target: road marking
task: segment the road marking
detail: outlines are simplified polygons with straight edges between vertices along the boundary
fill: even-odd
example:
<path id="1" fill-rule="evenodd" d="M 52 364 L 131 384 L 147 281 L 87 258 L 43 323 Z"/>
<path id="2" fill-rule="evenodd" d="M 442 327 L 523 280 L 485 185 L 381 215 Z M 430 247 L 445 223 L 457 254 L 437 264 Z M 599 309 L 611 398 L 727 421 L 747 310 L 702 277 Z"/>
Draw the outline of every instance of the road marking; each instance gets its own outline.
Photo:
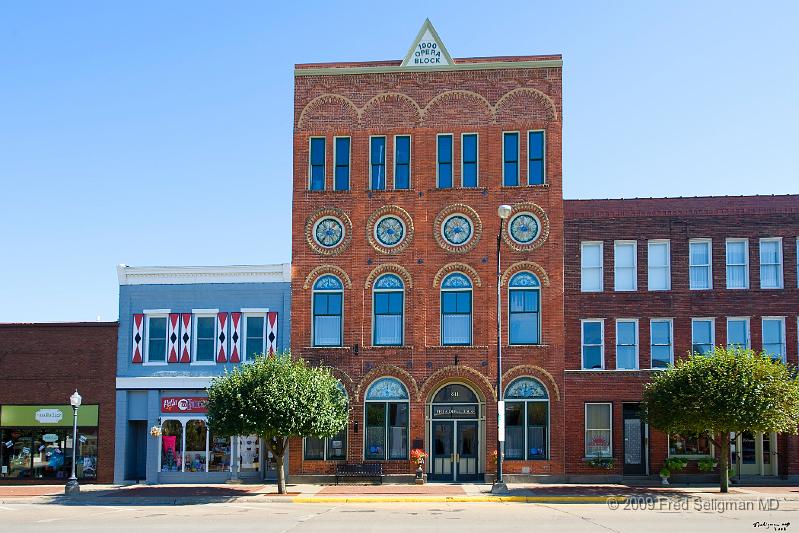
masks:
<path id="1" fill-rule="evenodd" d="M 12 508 L 10 507 L 0 506 L 0 510 L 3 511 L 16 511 L 19 509 Z"/>
<path id="2" fill-rule="evenodd" d="M 37 523 L 49 523 L 57 521 L 62 520 L 62 518 L 53 518 L 49 519 L 46 519 L 38 520 Z"/>

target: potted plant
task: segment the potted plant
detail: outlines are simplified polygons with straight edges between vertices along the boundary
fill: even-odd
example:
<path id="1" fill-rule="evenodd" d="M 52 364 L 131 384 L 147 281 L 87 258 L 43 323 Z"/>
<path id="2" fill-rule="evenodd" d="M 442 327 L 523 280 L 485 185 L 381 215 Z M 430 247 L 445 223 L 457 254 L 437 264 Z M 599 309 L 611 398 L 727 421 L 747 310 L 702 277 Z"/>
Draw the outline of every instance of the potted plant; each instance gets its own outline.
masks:
<path id="1" fill-rule="evenodd" d="M 679 471 L 687 467 L 687 460 L 677 457 L 667 458 L 663 467 L 660 471 L 660 476 L 662 480 L 662 485 L 669 485 L 668 479 L 673 472 Z"/>
<path id="2" fill-rule="evenodd" d="M 717 467 L 718 461 L 710 457 L 697 460 L 697 465 L 699 470 L 703 472 L 708 473 Z"/>
<path id="3" fill-rule="evenodd" d="M 613 457 L 603 456 L 596 456 L 587 458 L 583 461 L 588 465 L 595 468 L 599 468 L 607 470 L 610 470 L 614 468 L 614 461 Z"/>
<path id="4" fill-rule="evenodd" d="M 659 473 L 660 476 L 662 481 L 662 485 L 669 485 L 668 479 L 671 475 L 671 471 L 665 466 L 663 467 L 662 467 Z"/>
<path id="5" fill-rule="evenodd" d="M 413 463 L 416 464 L 416 470 L 415 472 L 416 476 L 415 480 L 416 484 L 424 484 L 423 470 L 423 466 L 428 455 L 423 449 L 416 448 L 416 449 L 411 450 L 410 456 Z"/>

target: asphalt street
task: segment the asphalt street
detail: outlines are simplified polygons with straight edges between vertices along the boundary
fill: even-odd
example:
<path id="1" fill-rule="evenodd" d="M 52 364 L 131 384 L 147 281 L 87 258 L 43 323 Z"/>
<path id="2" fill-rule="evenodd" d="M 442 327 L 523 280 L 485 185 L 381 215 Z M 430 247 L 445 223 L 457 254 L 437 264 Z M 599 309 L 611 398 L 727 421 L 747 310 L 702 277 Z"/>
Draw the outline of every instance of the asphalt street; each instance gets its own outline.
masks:
<path id="1" fill-rule="evenodd" d="M 623 503 L 616 509 L 594 504 L 444 503 L 299 504 L 293 503 L 246 504 L 230 503 L 170 506 L 97 506 L 42 504 L 3 504 L 0 508 L 0 521 L 3 531 L 24 532 L 110 532 L 114 533 L 152 531 L 199 533 L 250 529 L 265 533 L 370 532 L 450 532 L 467 533 L 494 531 L 551 531 L 656 533 L 661 532 L 746 532 L 799 531 L 799 502 L 782 502 L 770 510 L 760 510 L 756 501 L 753 509 L 697 509 L 692 501 L 684 509 L 670 509 L 669 504 L 643 505 L 625 509 Z"/>

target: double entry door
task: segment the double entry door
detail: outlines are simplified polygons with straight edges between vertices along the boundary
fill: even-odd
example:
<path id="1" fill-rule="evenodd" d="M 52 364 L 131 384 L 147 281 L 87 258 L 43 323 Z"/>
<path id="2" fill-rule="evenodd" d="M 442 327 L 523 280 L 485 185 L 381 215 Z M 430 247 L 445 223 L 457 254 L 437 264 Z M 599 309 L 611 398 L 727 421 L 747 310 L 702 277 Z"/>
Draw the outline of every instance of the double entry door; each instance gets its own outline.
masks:
<path id="1" fill-rule="evenodd" d="M 736 472 L 740 466 L 740 475 L 745 476 L 759 475 L 766 476 L 777 476 L 777 466 L 776 433 L 761 433 L 743 432 L 734 440 L 731 449 L 731 464 Z M 737 455 L 740 450 L 740 456 Z"/>
<path id="2" fill-rule="evenodd" d="M 431 457 L 432 467 L 428 475 L 429 480 L 446 481 L 476 481 L 482 477 L 479 472 L 479 460 L 478 421 L 462 420 L 433 420 L 432 425 L 432 452 Z"/>

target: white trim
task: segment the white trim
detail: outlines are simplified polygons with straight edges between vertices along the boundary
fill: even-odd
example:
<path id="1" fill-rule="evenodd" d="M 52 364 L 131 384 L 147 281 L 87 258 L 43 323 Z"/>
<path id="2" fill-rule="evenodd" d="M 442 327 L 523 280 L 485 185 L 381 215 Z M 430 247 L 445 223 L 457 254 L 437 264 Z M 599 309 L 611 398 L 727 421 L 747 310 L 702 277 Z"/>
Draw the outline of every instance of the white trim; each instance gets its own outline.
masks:
<path id="1" fill-rule="evenodd" d="M 605 319 L 601 318 L 580 319 L 581 346 L 580 353 L 581 365 L 581 369 L 586 370 L 605 370 L 605 346 L 604 325 Z M 601 359 L 601 366 L 599 369 L 591 368 L 584 368 L 584 353 L 583 351 L 585 346 L 584 331 L 584 324 L 588 322 L 600 322 L 600 330 L 601 336 L 600 343 L 601 353 L 600 351 Z"/>
<path id="2" fill-rule="evenodd" d="M 265 314 L 269 312 L 269 308 L 242 308 L 241 307 L 240 312 L 244 314 Z"/>
<path id="3" fill-rule="evenodd" d="M 387 135 L 370 135 L 368 141 L 369 142 L 368 146 L 367 155 L 368 159 L 367 163 L 368 167 L 368 190 L 372 191 L 389 190 L 388 185 L 388 179 L 387 172 L 388 168 L 387 163 L 388 139 Z M 373 188 L 373 177 L 372 173 L 373 169 L 372 154 L 372 140 L 375 138 L 382 138 L 384 142 L 383 145 L 383 157 L 384 187 L 381 189 L 377 189 Z"/>
<path id="4" fill-rule="evenodd" d="M 320 136 L 310 136 L 308 139 L 308 149 L 307 172 L 307 180 L 306 189 L 309 191 L 313 191 L 312 186 L 312 164 L 311 160 L 312 154 L 312 140 L 316 139 L 320 139 L 324 140 L 324 148 L 323 155 L 324 153 L 323 174 L 323 186 L 321 191 L 327 190 L 326 184 L 327 170 L 327 140 L 325 136 Z"/>
<path id="5" fill-rule="evenodd" d="M 218 335 L 217 324 L 217 313 L 212 310 L 208 310 L 205 312 L 193 312 L 192 317 L 193 323 L 191 365 L 196 366 L 210 366 L 216 364 L 216 339 Z M 199 332 L 198 322 L 199 318 L 211 318 L 213 321 L 213 325 L 214 331 L 212 339 L 213 343 L 212 350 L 212 357 L 210 361 L 197 361 L 198 350 Z"/>
<path id="6" fill-rule="evenodd" d="M 614 292 L 636 292 L 638 289 L 637 277 L 638 273 L 637 268 L 637 240 L 614 240 Z M 624 246 L 630 246 L 631 244 L 633 248 L 633 262 L 632 266 L 633 274 L 633 280 L 632 288 L 628 289 L 619 289 L 618 256 L 619 247 Z M 625 266 L 621 268 L 629 269 L 629 266 Z"/>
<path id="7" fill-rule="evenodd" d="M 155 285 L 178 284 L 223 283 L 250 283 L 291 282 L 291 264 L 286 262 L 281 264 L 216 266 L 167 266 L 133 267 L 125 265 L 118 265 L 117 270 L 120 285 Z"/>
<path id="8" fill-rule="evenodd" d="M 455 188 L 454 159 L 455 145 L 454 147 L 455 138 L 454 133 L 438 133 L 436 136 L 436 147 L 435 170 L 435 189 L 446 189 Z M 439 170 L 440 163 L 439 154 L 439 138 L 443 136 L 448 136 L 451 140 L 450 158 L 451 176 L 451 185 L 448 187 L 440 187 Z"/>
<path id="9" fill-rule="evenodd" d="M 352 159 L 352 141 L 351 136 L 333 136 L 333 150 L 332 173 L 332 191 L 343 191 L 352 189 L 352 165 L 351 167 Z M 347 166 L 348 172 L 348 189 L 338 189 L 336 186 L 337 154 L 337 139 L 349 139 L 348 162 Z"/>
<path id="10" fill-rule="evenodd" d="M 666 291 L 671 290 L 671 258 L 670 239 L 652 239 L 647 241 L 647 290 L 652 292 L 661 291 Z M 652 268 L 663 268 L 663 265 L 652 265 L 651 260 L 651 249 L 653 245 L 663 245 L 664 243 L 666 247 L 666 262 L 665 266 L 666 272 L 666 288 L 652 288 Z"/>
<path id="11" fill-rule="evenodd" d="M 392 140 L 393 155 L 392 166 L 392 184 L 393 190 L 409 190 L 413 189 L 413 173 L 412 169 L 413 159 L 413 136 L 409 133 L 405 133 L 401 134 L 394 134 Z M 409 141 L 408 154 L 408 188 L 397 189 L 396 182 L 397 156 L 397 145 L 396 141 L 398 137 L 407 137 Z"/>
<path id="12" fill-rule="evenodd" d="M 708 238 L 697 238 L 695 239 L 689 239 L 688 260 L 688 274 L 689 290 L 713 290 L 713 280 L 712 239 Z M 697 244 L 702 243 L 706 243 L 708 247 L 708 265 L 691 265 L 691 245 L 695 243 Z M 708 287 L 691 287 L 691 281 L 690 270 L 692 266 L 706 266 L 708 269 Z"/>
<path id="13" fill-rule="evenodd" d="M 461 179 L 460 188 L 467 188 L 471 189 L 480 187 L 480 157 L 479 141 L 480 139 L 479 132 L 462 132 L 460 138 L 460 159 L 461 163 L 460 176 Z M 464 183 L 464 145 L 463 138 L 468 135 L 474 135 L 476 138 L 475 146 L 476 150 L 475 162 L 476 172 L 476 182 L 474 186 L 465 186 Z"/>
<path id="14" fill-rule="evenodd" d="M 656 367 L 653 366 L 652 348 L 654 345 L 652 341 L 652 325 L 656 322 L 665 322 L 669 324 L 669 334 L 670 346 L 669 360 L 668 364 L 674 364 L 674 346 L 675 342 L 674 337 L 674 331 L 673 318 L 656 317 L 658 318 L 651 317 L 649 320 L 650 324 L 649 332 L 650 334 L 650 369 L 655 370 L 664 370 L 664 368 Z M 662 344 L 657 346 L 663 346 Z"/>
<path id="15" fill-rule="evenodd" d="M 581 284 L 580 288 L 582 292 L 603 292 L 604 288 L 604 245 L 603 241 L 581 241 L 580 256 Z M 583 262 L 584 249 L 589 246 L 595 246 L 599 246 L 599 289 L 586 289 L 583 280 L 583 271 L 584 267 Z M 598 268 L 594 266 L 590 266 L 591 269 Z"/>
<path id="16" fill-rule="evenodd" d="M 616 338 L 615 349 L 616 361 L 616 370 L 638 370 L 640 366 L 640 346 L 639 323 L 639 319 L 635 318 L 620 318 L 616 320 L 615 328 Z M 618 349 L 620 345 L 618 339 L 619 323 L 630 323 L 634 324 L 634 337 L 635 359 L 635 366 L 632 368 L 619 368 L 619 364 Z"/>
<path id="17" fill-rule="evenodd" d="M 171 309 L 144 309 L 143 311 L 142 309 L 142 314 L 149 315 L 167 315 L 171 313 Z"/>
<path id="18" fill-rule="evenodd" d="M 203 315 L 211 314 L 216 315 L 219 313 L 219 309 L 213 309 L 210 308 L 206 309 L 192 309 L 192 314 L 205 314 Z"/>
<path id="19" fill-rule="evenodd" d="M 782 237 L 770 237 L 768 238 L 760 238 L 759 241 L 758 255 L 759 259 L 760 284 L 760 288 L 764 290 L 776 290 L 784 288 L 784 263 L 783 250 Z M 778 249 L 779 254 L 778 273 L 778 285 L 775 287 L 763 287 L 763 278 L 762 274 L 763 270 L 762 251 L 762 246 L 764 242 L 776 242 L 779 244 Z"/>
<path id="20" fill-rule="evenodd" d="M 526 147 L 527 149 L 526 168 L 527 186 L 540 186 L 548 183 L 547 176 L 547 134 L 545 129 L 534 129 L 532 130 L 527 130 Z M 539 184 L 531 184 L 530 181 L 529 167 L 530 159 L 530 134 L 540 132 L 543 134 L 543 150 L 542 157 L 543 183 Z"/>
<path id="21" fill-rule="evenodd" d="M 501 161 L 502 167 L 500 187 L 517 187 L 521 186 L 521 171 L 520 167 L 521 153 L 521 149 L 520 130 L 510 130 L 508 131 L 501 131 L 501 144 L 502 148 L 501 153 Z M 505 138 L 507 134 L 516 134 L 517 142 L 517 185 L 506 185 L 505 182 Z"/>
<path id="22" fill-rule="evenodd" d="M 133 377 L 116 377 L 116 389 L 204 389 L 208 387 L 214 376 L 155 376 Z"/>
<path id="23" fill-rule="evenodd" d="M 726 346 L 730 348 L 730 321 L 745 321 L 745 326 L 746 344 L 743 348 L 751 349 L 751 339 L 750 316 L 729 316 L 726 320 L 727 329 L 726 330 Z"/>
<path id="24" fill-rule="evenodd" d="M 730 290 L 745 290 L 750 288 L 749 265 L 749 238 L 727 238 L 725 241 L 725 266 L 726 288 Z M 744 243 L 744 255 L 745 261 L 743 266 L 744 268 L 744 287 L 730 287 L 730 281 L 729 270 L 730 266 L 729 259 L 729 247 L 731 243 Z M 734 267 L 739 267 L 742 265 L 731 265 Z"/>

